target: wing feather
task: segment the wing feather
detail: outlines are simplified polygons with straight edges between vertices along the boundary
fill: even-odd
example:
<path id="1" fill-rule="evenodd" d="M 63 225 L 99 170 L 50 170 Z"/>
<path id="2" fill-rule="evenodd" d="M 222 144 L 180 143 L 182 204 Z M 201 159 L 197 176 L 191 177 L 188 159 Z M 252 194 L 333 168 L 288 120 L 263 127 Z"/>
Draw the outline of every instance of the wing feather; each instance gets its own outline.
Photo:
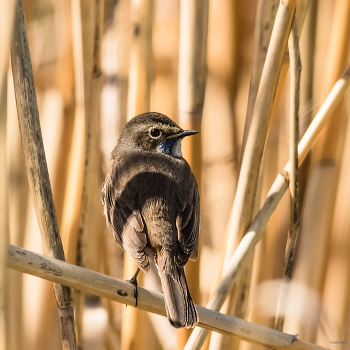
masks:
<path id="1" fill-rule="evenodd" d="M 139 210 L 135 206 L 134 201 L 128 201 L 117 196 L 111 177 L 107 176 L 102 189 L 102 203 L 104 204 L 104 208 L 107 224 L 111 231 L 117 243 L 130 254 L 140 269 L 146 272 L 149 270 L 150 266 L 149 260 L 145 250 L 147 243 L 147 237 L 145 231 L 145 226 Z"/>
<path id="2" fill-rule="evenodd" d="M 177 217 L 176 224 L 178 231 L 178 238 L 180 249 L 176 258 L 177 262 L 182 267 L 189 259 L 194 260 L 198 257 L 198 239 L 199 233 L 200 211 L 200 206 L 198 186 L 194 180 L 194 186 L 193 197 L 189 196 L 189 201 L 183 205 L 178 206 L 178 213 Z"/>

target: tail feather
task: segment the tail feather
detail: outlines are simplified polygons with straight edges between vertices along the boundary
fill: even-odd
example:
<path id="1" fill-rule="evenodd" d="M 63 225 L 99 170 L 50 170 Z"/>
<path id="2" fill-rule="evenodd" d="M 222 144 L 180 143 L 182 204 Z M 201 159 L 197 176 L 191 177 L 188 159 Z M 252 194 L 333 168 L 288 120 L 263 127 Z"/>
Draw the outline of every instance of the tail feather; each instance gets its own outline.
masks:
<path id="1" fill-rule="evenodd" d="M 165 301 L 165 306 L 168 318 L 170 322 L 174 327 L 179 328 L 185 327 L 190 328 L 194 327 L 199 322 L 197 311 L 191 296 L 189 290 L 184 271 L 184 268 L 177 265 L 169 252 L 161 252 L 159 260 L 159 269 Z"/>

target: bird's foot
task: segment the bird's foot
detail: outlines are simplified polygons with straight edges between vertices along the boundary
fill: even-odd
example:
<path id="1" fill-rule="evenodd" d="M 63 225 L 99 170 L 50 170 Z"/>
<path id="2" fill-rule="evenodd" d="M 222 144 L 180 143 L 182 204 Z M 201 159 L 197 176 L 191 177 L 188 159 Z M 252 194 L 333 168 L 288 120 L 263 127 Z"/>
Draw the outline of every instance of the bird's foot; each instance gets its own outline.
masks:
<path id="1" fill-rule="evenodd" d="M 139 267 L 133 277 L 129 280 L 127 280 L 125 281 L 131 283 L 134 287 L 134 293 L 135 303 L 135 307 L 137 307 L 138 293 L 138 288 L 137 277 L 140 271 Z"/>

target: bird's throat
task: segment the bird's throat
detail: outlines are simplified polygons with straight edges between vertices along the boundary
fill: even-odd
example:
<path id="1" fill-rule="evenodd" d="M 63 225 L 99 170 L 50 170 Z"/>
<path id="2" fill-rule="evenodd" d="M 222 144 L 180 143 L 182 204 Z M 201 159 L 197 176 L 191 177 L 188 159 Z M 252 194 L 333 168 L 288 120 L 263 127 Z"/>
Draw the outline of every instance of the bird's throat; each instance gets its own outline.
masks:
<path id="1" fill-rule="evenodd" d="M 162 142 L 158 148 L 158 151 L 165 154 L 169 155 L 175 158 L 180 158 L 182 157 L 181 146 L 181 140 L 180 138 L 178 139 L 166 139 Z"/>

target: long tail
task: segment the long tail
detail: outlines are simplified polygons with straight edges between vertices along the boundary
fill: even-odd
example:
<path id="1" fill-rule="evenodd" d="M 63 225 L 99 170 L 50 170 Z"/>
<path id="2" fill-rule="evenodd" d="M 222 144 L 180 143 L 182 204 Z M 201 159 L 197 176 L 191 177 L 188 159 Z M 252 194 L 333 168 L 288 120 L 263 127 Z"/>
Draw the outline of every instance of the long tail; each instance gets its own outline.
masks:
<path id="1" fill-rule="evenodd" d="M 174 327 L 179 328 L 183 327 L 190 328 L 194 327 L 199 322 L 197 311 L 189 291 L 183 267 L 178 266 L 175 262 L 171 252 L 163 251 L 159 255 L 159 269 L 165 301 L 165 306 L 168 318 L 170 322 Z"/>

